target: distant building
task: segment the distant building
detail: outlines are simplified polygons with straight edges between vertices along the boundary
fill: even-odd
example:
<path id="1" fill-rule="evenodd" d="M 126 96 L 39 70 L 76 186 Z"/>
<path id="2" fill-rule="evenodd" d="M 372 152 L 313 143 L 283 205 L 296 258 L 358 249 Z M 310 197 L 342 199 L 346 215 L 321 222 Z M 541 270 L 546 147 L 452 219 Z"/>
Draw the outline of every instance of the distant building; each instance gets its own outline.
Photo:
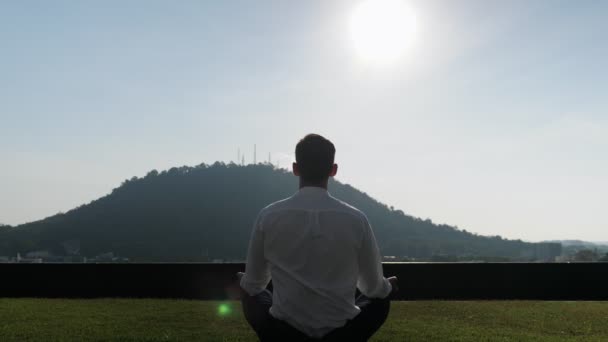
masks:
<path id="1" fill-rule="evenodd" d="M 79 262 L 83 262 L 94 263 L 99 262 L 103 263 L 114 262 L 127 262 L 130 260 L 127 258 L 123 257 L 115 256 L 113 252 L 107 252 L 98 255 L 90 259 L 86 258 L 79 259 L 78 263 Z"/>
<path id="2" fill-rule="evenodd" d="M 37 251 L 33 251 L 26 253 L 26 258 L 33 258 L 31 259 L 38 258 L 48 258 L 52 256 L 52 254 L 47 250 L 39 250 Z"/>
<path id="3" fill-rule="evenodd" d="M 21 253 L 18 253 L 16 258 L 16 262 L 19 263 L 42 263 L 42 259 L 40 258 L 22 258 L 20 254 Z"/>
<path id="4" fill-rule="evenodd" d="M 112 252 L 108 252 L 100 254 L 96 256 L 95 255 L 95 259 L 102 260 L 112 260 L 114 257 L 114 253 Z"/>

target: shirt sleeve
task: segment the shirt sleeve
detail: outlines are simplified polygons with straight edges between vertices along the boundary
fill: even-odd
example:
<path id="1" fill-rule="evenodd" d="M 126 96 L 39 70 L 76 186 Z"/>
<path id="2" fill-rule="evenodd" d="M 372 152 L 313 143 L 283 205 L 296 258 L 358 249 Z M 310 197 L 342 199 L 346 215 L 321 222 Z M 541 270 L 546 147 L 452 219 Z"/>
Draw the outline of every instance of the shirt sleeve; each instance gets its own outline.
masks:
<path id="1" fill-rule="evenodd" d="M 258 215 L 252 231 L 247 255 L 245 275 L 241 278 L 240 285 L 249 295 L 253 296 L 263 291 L 271 280 L 271 277 L 269 265 L 264 255 L 264 234 L 261 225 L 261 215 Z"/>
<path id="2" fill-rule="evenodd" d="M 357 286 L 362 294 L 370 298 L 385 298 L 391 293 L 392 287 L 389 281 L 383 276 L 383 272 L 380 252 L 373 232 L 367 219 L 365 217 L 364 222 L 364 229 L 363 238 L 358 257 L 359 273 L 357 282 Z"/>

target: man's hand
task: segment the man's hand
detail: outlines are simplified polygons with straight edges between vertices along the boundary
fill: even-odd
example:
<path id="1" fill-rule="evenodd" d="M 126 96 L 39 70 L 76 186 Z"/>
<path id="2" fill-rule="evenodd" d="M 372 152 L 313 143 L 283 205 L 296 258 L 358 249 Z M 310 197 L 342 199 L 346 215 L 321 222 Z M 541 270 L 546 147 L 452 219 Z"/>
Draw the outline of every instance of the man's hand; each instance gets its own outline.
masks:
<path id="1" fill-rule="evenodd" d="M 243 272 L 237 272 L 236 277 L 237 275 L 237 280 L 236 284 L 233 285 L 236 290 L 236 293 L 234 297 L 230 299 L 234 299 L 238 300 L 248 296 L 248 295 L 244 289 L 240 286 L 240 282 L 245 273 Z"/>
<path id="2" fill-rule="evenodd" d="M 398 284 L 398 280 L 396 276 L 392 276 L 386 279 L 390 282 L 390 283 L 392 287 L 392 290 L 390 294 L 391 295 L 395 294 L 399 289 Z"/>

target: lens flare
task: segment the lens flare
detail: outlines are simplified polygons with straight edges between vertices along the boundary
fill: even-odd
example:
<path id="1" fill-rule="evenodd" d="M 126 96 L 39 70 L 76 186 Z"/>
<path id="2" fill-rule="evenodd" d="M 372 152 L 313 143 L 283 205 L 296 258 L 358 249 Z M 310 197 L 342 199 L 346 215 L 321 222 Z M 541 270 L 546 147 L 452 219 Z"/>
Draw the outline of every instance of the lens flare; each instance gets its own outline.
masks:
<path id="1" fill-rule="evenodd" d="M 232 309 L 230 305 L 226 303 L 223 303 L 218 306 L 218 315 L 222 317 L 229 315 L 232 311 Z"/>

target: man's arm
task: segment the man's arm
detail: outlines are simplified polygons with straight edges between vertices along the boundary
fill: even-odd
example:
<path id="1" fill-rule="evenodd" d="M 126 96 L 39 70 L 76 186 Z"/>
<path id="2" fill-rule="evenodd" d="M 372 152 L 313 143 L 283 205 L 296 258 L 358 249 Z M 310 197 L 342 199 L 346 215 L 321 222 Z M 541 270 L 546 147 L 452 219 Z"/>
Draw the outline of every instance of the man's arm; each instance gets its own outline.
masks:
<path id="1" fill-rule="evenodd" d="M 396 277 L 391 277 L 390 281 L 383 276 L 381 257 L 374 234 L 368 221 L 364 218 L 364 230 L 361 247 L 358 257 L 359 271 L 357 286 L 362 294 L 370 298 L 385 298 L 392 292 L 397 290 L 395 285 L 393 290 L 393 282 L 396 286 Z"/>
<path id="2" fill-rule="evenodd" d="M 246 263 L 246 270 L 244 275 L 240 279 L 240 287 L 250 295 L 255 295 L 263 291 L 270 281 L 271 277 L 269 266 L 264 256 L 263 241 L 263 231 L 261 225 L 261 216 L 259 215 L 255 223 L 251 234 Z"/>

